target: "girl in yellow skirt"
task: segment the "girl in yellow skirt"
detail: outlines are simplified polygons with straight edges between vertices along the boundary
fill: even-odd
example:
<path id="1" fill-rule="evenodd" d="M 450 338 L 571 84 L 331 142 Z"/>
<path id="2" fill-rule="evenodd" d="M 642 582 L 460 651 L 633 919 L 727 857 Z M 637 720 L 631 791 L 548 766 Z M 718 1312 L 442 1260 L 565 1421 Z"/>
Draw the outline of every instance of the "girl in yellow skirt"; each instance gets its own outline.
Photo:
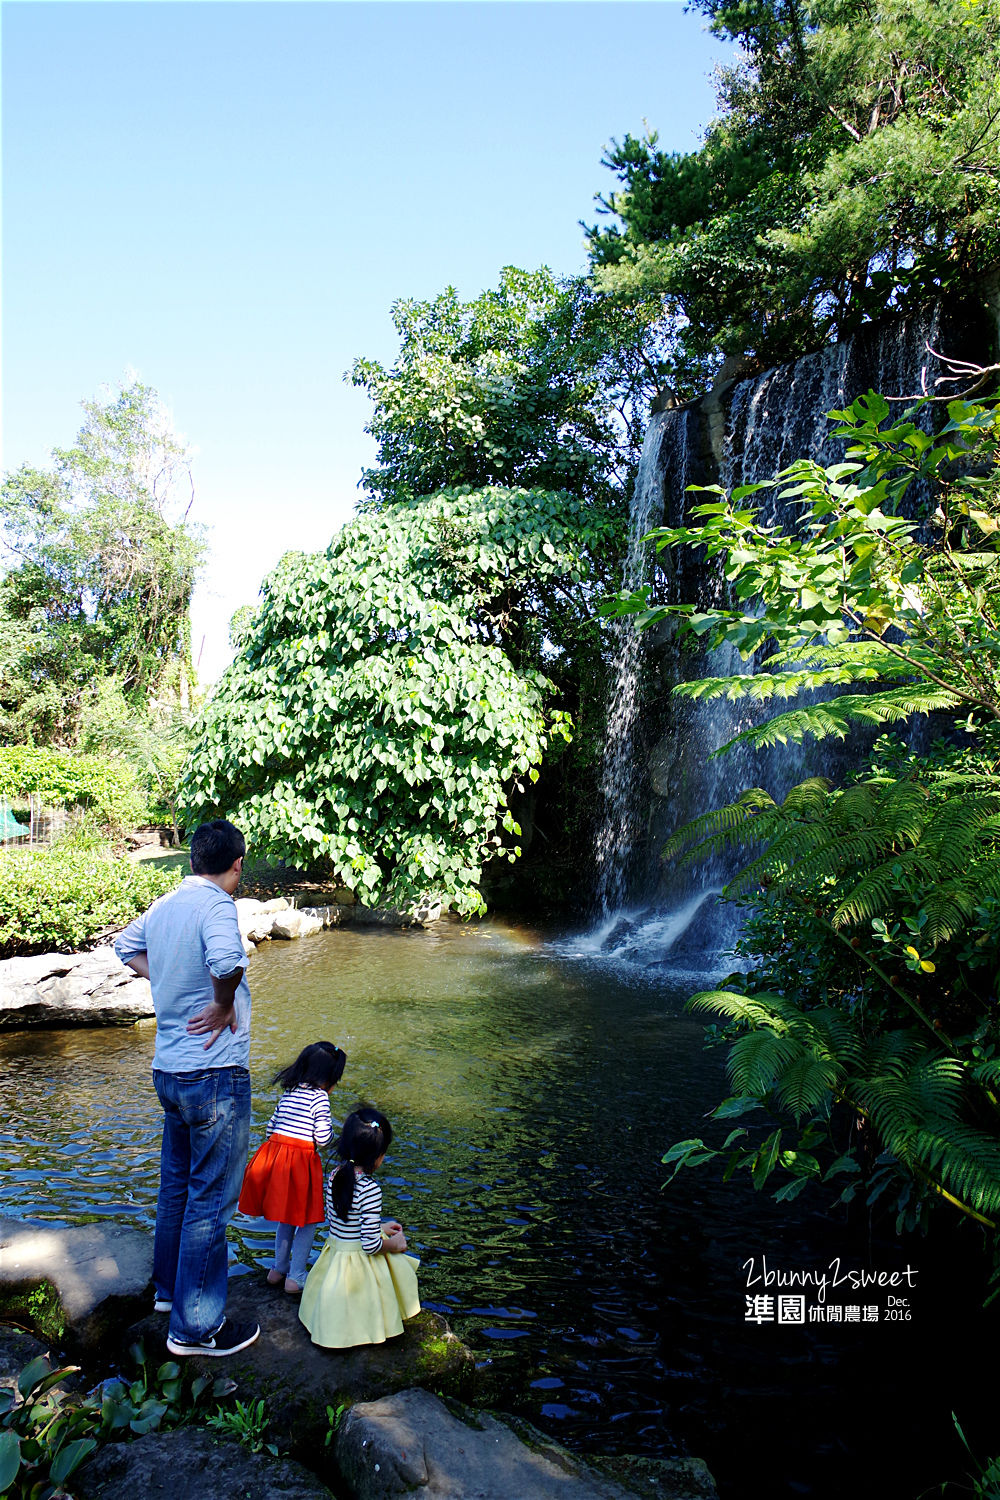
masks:
<path id="1" fill-rule="evenodd" d="M 318 1042 L 303 1049 L 294 1063 L 279 1072 L 274 1079 L 284 1090 L 267 1126 L 266 1138 L 246 1168 L 239 1201 L 240 1211 L 275 1221 L 275 1263 L 267 1278 L 269 1285 L 283 1284 L 286 1292 L 299 1294 L 306 1278 L 308 1258 L 317 1229 L 323 1221 L 322 1164 L 317 1150 L 330 1142 L 334 1131 L 328 1095 L 345 1070 L 346 1054 L 330 1042 Z"/>
<path id="2" fill-rule="evenodd" d="M 365 1344 L 377 1344 L 403 1332 L 403 1319 L 414 1316 L 420 1309 L 416 1272 L 419 1260 L 406 1254 L 407 1242 L 398 1220 L 381 1221 L 382 1193 L 373 1175 L 382 1165 L 393 1135 L 388 1118 L 370 1106 L 362 1105 L 348 1117 L 334 1149 L 343 1164 L 330 1176 L 325 1193 L 329 1236 L 305 1283 L 298 1315 L 316 1344 L 330 1348 L 345 1348 Z"/>

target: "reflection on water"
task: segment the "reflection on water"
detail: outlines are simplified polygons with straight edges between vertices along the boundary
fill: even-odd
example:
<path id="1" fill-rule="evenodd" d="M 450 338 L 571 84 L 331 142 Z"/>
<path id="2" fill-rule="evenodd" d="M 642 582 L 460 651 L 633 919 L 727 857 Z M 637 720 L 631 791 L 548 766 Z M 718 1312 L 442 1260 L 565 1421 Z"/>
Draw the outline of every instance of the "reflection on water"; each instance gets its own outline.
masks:
<path id="1" fill-rule="evenodd" d="M 853 1496 L 908 1494 L 963 1467 L 947 1448 L 956 1388 L 941 1389 L 935 1365 L 936 1303 L 919 1297 L 911 1325 L 823 1330 L 746 1326 L 742 1263 L 753 1253 L 785 1265 L 824 1265 L 836 1253 L 858 1264 L 867 1248 L 831 1219 L 690 1173 L 664 1194 L 658 1155 L 672 1140 L 704 1133 L 704 1116 L 724 1087 L 720 1056 L 702 1049 L 703 1026 L 681 1011 L 688 984 L 633 972 L 498 922 L 419 933 L 337 931 L 294 944 L 266 944 L 252 961 L 255 1144 L 274 1104 L 269 1078 L 308 1042 L 328 1037 L 348 1052 L 347 1074 L 332 1098 L 336 1114 L 364 1096 L 388 1112 L 397 1134 L 382 1176 L 386 1211 L 399 1215 L 420 1258 L 424 1302 L 443 1311 L 489 1369 L 507 1381 L 501 1399 L 573 1445 L 609 1452 L 672 1453 L 683 1443 L 708 1458 L 729 1497 L 838 1494 L 849 1475 Z M 155 1201 L 160 1113 L 149 1079 L 153 1027 L 43 1033 L 0 1036 L 0 1212 L 60 1222 L 106 1217 L 150 1224 Z M 266 1262 L 272 1243 L 265 1227 L 241 1217 L 234 1226 L 238 1255 Z M 869 1454 L 861 1480 L 857 1462 L 891 1419 L 899 1447 L 888 1466 Z M 883 1266 L 903 1264 L 905 1253 L 893 1244 L 872 1252 Z M 963 1289 L 969 1317 L 980 1318 L 973 1277 Z M 953 1356 L 961 1344 L 954 1303 L 948 1316 Z"/>

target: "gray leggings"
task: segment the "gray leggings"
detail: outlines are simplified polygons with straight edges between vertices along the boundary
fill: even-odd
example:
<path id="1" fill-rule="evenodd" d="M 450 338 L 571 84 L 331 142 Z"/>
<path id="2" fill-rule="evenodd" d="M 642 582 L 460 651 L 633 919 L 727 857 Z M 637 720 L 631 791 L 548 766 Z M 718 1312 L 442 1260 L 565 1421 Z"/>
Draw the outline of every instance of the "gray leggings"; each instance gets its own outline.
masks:
<path id="1" fill-rule="evenodd" d="M 308 1259 L 319 1223 L 296 1226 L 282 1223 L 276 1226 L 274 1259 L 276 1270 L 284 1273 L 301 1286 L 305 1283 L 308 1267 Z"/>

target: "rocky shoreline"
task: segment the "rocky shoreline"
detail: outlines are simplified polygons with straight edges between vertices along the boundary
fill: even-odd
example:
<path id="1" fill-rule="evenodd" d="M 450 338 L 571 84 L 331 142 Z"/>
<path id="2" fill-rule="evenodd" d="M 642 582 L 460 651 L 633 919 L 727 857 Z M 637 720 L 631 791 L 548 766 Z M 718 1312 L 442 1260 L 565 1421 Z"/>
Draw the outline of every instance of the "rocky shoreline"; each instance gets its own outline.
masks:
<path id="1" fill-rule="evenodd" d="M 185 1363 L 193 1375 L 224 1376 L 236 1384 L 227 1395 L 249 1407 L 263 1402 L 268 1441 L 257 1450 L 193 1423 L 166 1430 L 131 1433 L 102 1443 L 73 1477 L 72 1490 L 80 1499 L 129 1500 L 136 1494 L 168 1494 L 172 1500 L 200 1500 L 205 1494 L 250 1496 L 250 1500 L 328 1500 L 332 1492 L 357 1500 L 391 1500 L 409 1494 L 432 1500 L 717 1500 L 711 1474 L 699 1459 L 640 1460 L 575 1456 L 525 1423 L 475 1408 L 477 1374 L 474 1356 L 438 1314 L 426 1309 L 406 1323 L 403 1335 L 382 1345 L 333 1352 L 313 1345 L 298 1319 L 296 1300 L 268 1287 L 262 1272 L 246 1271 L 230 1281 L 231 1315 L 258 1319 L 263 1332 L 255 1345 L 225 1361 L 193 1358 Z M 141 1344 L 154 1367 L 166 1358 L 166 1316 L 152 1314 L 152 1238 L 131 1225 L 105 1224 L 61 1228 L 0 1218 L 0 1388 L 15 1389 L 18 1371 L 42 1353 L 55 1365 L 67 1353 L 82 1370 L 71 1379 L 81 1396 L 121 1370 L 128 1348 Z"/>
<path id="2" fill-rule="evenodd" d="M 126 1026 L 155 1017 L 149 983 L 124 967 L 108 944 L 83 952 L 70 954 L 48 953 L 0 960 L 0 1031 L 39 1028 Z M 298 905 L 284 896 L 265 901 L 241 897 L 235 902 L 244 948 L 249 956 L 262 941 L 296 941 L 328 929 L 350 926 L 366 927 L 425 928 L 442 918 L 441 903 L 426 902 L 410 911 L 365 907 L 356 902 L 351 892 L 343 891 L 343 898 L 321 906 Z"/>

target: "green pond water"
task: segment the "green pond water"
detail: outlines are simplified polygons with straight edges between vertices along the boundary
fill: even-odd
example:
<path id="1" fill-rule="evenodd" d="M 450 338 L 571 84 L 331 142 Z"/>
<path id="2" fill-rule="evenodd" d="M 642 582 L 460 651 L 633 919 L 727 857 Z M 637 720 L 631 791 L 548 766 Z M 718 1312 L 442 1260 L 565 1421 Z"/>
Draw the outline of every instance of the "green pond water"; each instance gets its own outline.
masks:
<path id="1" fill-rule="evenodd" d="M 308 1042 L 331 1038 L 349 1054 L 346 1076 L 332 1097 L 340 1117 L 362 1096 L 387 1111 L 397 1133 L 382 1176 L 386 1212 L 399 1216 L 421 1261 L 421 1293 L 475 1349 L 491 1399 L 583 1450 L 648 1454 L 701 1453 L 717 1473 L 724 1498 L 797 1495 L 908 1495 L 964 1468 L 948 1414 L 959 1406 L 976 1433 L 977 1395 L 962 1362 L 984 1333 L 979 1267 L 958 1279 L 947 1270 L 953 1249 L 875 1243 L 842 1213 L 775 1204 L 747 1188 L 688 1173 L 665 1193 L 659 1156 L 670 1142 L 705 1132 L 704 1113 L 726 1092 L 720 1053 L 703 1049 L 703 1026 L 681 1009 L 698 976 L 638 971 L 597 959 L 582 945 L 495 921 L 412 933 L 336 931 L 293 944 L 267 944 L 252 958 L 254 1145 L 274 1104 L 269 1078 Z M 149 1078 L 152 1024 L 129 1029 L 5 1034 L 0 1039 L 0 1212 L 63 1223 L 103 1217 L 151 1224 L 157 1184 L 160 1112 Z M 745 1324 L 745 1261 L 766 1254 L 771 1265 L 825 1266 L 833 1255 L 890 1268 L 918 1262 L 923 1280 L 907 1324 L 816 1329 Z M 271 1236 L 261 1223 L 238 1217 L 233 1226 L 233 1275 L 270 1260 Z"/>

